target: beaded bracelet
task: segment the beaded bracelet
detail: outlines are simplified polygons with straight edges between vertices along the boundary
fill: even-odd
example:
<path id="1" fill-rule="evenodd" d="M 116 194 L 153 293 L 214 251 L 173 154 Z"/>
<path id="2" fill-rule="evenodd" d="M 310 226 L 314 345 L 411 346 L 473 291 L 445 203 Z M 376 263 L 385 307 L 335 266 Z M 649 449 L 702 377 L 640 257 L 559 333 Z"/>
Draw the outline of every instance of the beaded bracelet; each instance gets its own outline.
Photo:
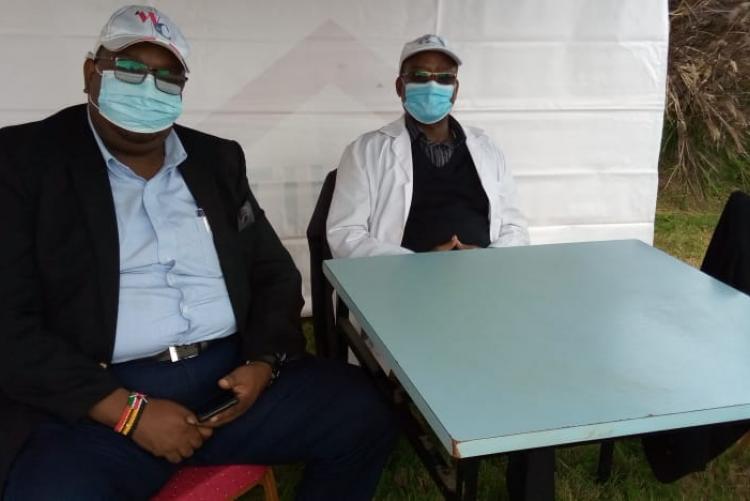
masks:
<path id="1" fill-rule="evenodd" d="M 135 429 L 144 409 L 148 402 L 146 395 L 138 392 L 133 392 L 129 395 L 127 404 L 118 422 L 114 428 L 114 431 L 125 436 L 129 436 Z"/>

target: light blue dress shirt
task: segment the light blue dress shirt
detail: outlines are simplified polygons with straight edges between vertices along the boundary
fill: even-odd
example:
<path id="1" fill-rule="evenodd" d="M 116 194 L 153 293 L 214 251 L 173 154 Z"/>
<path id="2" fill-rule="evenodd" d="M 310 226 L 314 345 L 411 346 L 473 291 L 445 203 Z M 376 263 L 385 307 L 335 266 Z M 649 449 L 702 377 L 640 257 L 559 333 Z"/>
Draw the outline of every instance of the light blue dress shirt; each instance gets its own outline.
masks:
<path id="1" fill-rule="evenodd" d="M 174 129 L 166 139 L 164 165 L 153 178 L 145 180 L 115 158 L 106 148 L 89 120 L 89 124 L 106 163 L 116 212 L 120 252 L 120 276 L 119 303 L 113 364 L 154 355 L 173 345 L 182 345 L 224 337 L 236 332 L 236 322 L 207 220 L 193 198 L 177 166 L 188 157 Z"/>

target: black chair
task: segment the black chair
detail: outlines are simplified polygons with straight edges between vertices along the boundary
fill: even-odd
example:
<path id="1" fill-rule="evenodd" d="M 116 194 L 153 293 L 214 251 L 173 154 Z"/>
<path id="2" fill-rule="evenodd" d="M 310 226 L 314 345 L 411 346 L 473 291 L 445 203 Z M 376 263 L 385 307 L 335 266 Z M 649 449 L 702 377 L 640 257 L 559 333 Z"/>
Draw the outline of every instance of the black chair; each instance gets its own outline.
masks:
<path id="1" fill-rule="evenodd" d="M 701 271 L 745 293 L 750 295 L 750 195 L 737 191 L 732 194 L 728 200 L 720 217 L 701 266 Z"/>
<path id="2" fill-rule="evenodd" d="M 346 359 L 346 347 L 336 334 L 335 325 L 335 311 L 333 305 L 333 289 L 323 275 L 322 264 L 324 260 L 332 258 L 326 235 L 326 222 L 336 182 L 336 170 L 332 170 L 326 176 L 321 191 L 306 232 L 309 247 L 312 308 L 315 342 L 317 355 L 326 358 L 333 358 Z M 348 314 L 348 310 L 342 301 L 338 301 L 337 307 L 342 315 Z"/>

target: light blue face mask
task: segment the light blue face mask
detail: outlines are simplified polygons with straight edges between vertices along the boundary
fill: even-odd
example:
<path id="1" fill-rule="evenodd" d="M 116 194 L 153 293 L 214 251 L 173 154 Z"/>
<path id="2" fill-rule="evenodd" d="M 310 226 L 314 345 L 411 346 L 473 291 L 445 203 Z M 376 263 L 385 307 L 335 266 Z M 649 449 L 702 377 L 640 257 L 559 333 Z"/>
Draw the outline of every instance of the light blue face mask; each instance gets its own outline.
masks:
<path id="1" fill-rule="evenodd" d="M 403 105 L 407 112 L 417 121 L 424 124 L 432 124 L 441 120 L 450 113 L 453 104 L 451 100 L 455 89 L 454 85 L 439 84 L 433 81 L 422 83 L 407 83 L 405 86 L 405 99 Z"/>
<path id="2" fill-rule="evenodd" d="M 112 70 L 103 70 L 98 101 L 98 106 L 90 100 L 91 104 L 96 107 L 101 115 L 116 126 L 135 133 L 152 133 L 164 130 L 172 126 L 182 112 L 182 100 L 180 95 L 168 94 L 156 88 L 153 75 L 149 74 L 141 84 L 134 84 L 121 81 L 116 78 Z"/>

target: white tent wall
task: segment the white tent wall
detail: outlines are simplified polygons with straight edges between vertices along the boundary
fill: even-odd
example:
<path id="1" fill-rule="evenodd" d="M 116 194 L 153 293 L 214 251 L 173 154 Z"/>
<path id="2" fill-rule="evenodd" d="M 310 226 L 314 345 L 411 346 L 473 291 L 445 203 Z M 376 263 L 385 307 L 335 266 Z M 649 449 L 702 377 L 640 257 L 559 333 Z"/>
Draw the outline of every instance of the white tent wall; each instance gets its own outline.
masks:
<path id="1" fill-rule="evenodd" d="M 234 1 L 178 0 L 151 2 L 178 23 L 192 44 L 191 71 L 181 123 L 240 142 L 245 151 L 249 181 L 266 213 L 306 278 L 304 291 L 307 298 L 309 269 L 305 230 L 326 172 L 336 167 L 343 148 L 360 134 L 394 120 L 402 111 L 393 87 L 402 43 L 424 33 L 435 32 L 448 38 L 465 62 L 460 71 L 460 91 L 454 114 L 463 123 L 483 127 L 502 148 L 518 182 L 522 208 L 530 221 L 532 243 L 637 238 L 651 244 L 657 191 L 657 166 L 664 104 L 668 38 L 668 0 L 362 0 Z M 0 0 L 0 59 L 4 63 L 0 103 L 0 126 L 39 119 L 65 106 L 84 101 L 81 65 L 105 20 L 122 3 L 110 1 Z"/>

